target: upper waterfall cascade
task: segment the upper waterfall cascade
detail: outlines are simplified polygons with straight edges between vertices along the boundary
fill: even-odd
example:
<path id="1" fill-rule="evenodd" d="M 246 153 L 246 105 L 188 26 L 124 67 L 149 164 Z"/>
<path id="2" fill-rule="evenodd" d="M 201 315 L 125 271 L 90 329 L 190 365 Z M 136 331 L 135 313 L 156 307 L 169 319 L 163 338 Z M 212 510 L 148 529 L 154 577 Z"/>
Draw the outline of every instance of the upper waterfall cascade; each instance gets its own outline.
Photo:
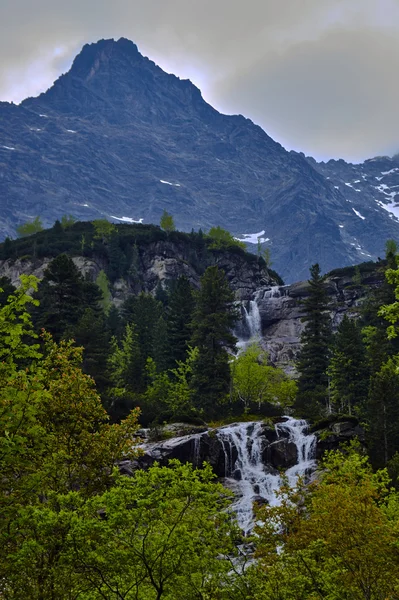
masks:
<path id="1" fill-rule="evenodd" d="M 282 482 L 280 475 L 265 465 L 262 457 L 265 449 L 262 422 L 251 423 L 240 423 L 221 428 L 218 432 L 218 437 L 223 444 L 225 456 L 225 465 L 226 485 L 237 494 L 233 506 L 240 528 L 247 534 L 254 526 L 253 503 L 258 497 L 274 506 L 280 502 L 276 493 L 281 486 Z M 276 430 L 277 436 L 288 435 L 289 441 L 295 444 L 297 451 L 297 463 L 285 472 L 290 486 L 295 486 L 298 478 L 310 475 L 316 468 L 315 454 L 316 444 L 316 436 L 308 433 L 308 423 L 304 420 L 299 420 L 286 416 L 286 421 L 276 424 Z"/>

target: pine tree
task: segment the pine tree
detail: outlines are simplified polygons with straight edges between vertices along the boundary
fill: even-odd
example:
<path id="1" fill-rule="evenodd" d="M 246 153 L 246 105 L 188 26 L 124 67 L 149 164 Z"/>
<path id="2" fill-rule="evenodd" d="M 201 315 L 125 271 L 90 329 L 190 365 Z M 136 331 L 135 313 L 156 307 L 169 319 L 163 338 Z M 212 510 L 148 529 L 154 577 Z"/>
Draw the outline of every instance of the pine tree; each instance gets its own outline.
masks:
<path id="1" fill-rule="evenodd" d="M 320 273 L 320 266 L 316 264 L 310 268 L 311 278 L 309 282 L 310 287 L 308 297 L 303 301 L 304 315 L 301 321 L 307 323 L 301 337 L 302 347 L 297 365 L 297 369 L 299 373 L 298 384 L 298 392 L 296 404 L 298 410 L 303 416 L 311 418 L 318 416 L 328 409 L 328 377 L 327 372 L 329 361 L 329 347 L 331 339 L 331 321 L 328 311 L 328 297 L 324 285 L 324 278 Z"/>
<path id="2" fill-rule="evenodd" d="M 169 346 L 169 367 L 174 368 L 179 360 L 185 362 L 189 343 L 192 334 L 191 325 L 194 307 L 194 299 L 191 286 L 189 281 L 185 276 L 181 276 L 177 281 L 170 295 L 167 317 L 167 326 Z"/>
<path id="3" fill-rule="evenodd" d="M 175 230 L 175 226 L 173 216 L 170 214 L 165 210 L 164 210 L 160 220 L 160 226 L 165 232 L 169 234 L 171 232 Z"/>
<path id="4" fill-rule="evenodd" d="M 367 397 L 369 376 L 366 355 L 360 329 L 356 322 L 345 315 L 334 337 L 331 358 L 328 371 L 330 376 L 331 402 L 334 409 L 339 412 L 353 414 L 353 410 L 363 408 Z"/>
<path id="5" fill-rule="evenodd" d="M 91 308 L 98 314 L 101 292 L 96 285 L 84 279 L 70 257 L 65 254 L 61 254 L 50 262 L 44 273 L 44 277 L 39 286 L 37 297 L 41 304 L 32 311 L 33 316 L 36 327 L 48 330 L 57 342 L 65 335 L 70 338 L 74 327 L 82 316 L 86 308 Z"/>
<path id="6" fill-rule="evenodd" d="M 99 393 L 103 396 L 110 383 L 107 371 L 107 361 L 110 350 L 110 333 L 106 325 L 106 318 L 104 313 L 97 314 L 92 308 L 87 308 L 73 330 L 72 335 L 75 340 L 77 345 L 83 347 L 83 356 L 82 371 L 86 373 L 94 378 Z"/>
<path id="7" fill-rule="evenodd" d="M 238 318 L 238 312 L 234 304 L 234 295 L 229 286 L 224 272 L 215 265 L 207 268 L 201 280 L 201 287 L 196 298 L 196 305 L 193 316 L 193 333 L 191 341 L 192 346 L 198 348 L 198 354 L 193 366 L 192 386 L 194 391 L 194 402 L 197 408 L 203 410 L 206 416 L 215 416 L 226 401 L 229 392 L 231 376 L 229 364 L 229 351 L 236 352 L 236 339 L 231 330 Z"/>
<path id="8" fill-rule="evenodd" d="M 156 335 L 156 325 L 162 313 L 162 304 L 156 300 L 149 294 L 141 293 L 137 296 L 132 296 L 127 299 L 123 305 L 122 310 L 122 316 L 125 323 L 133 323 L 138 337 L 138 341 L 140 349 L 141 361 L 141 370 L 143 371 L 148 357 L 154 358 L 154 347 Z"/>
<path id="9" fill-rule="evenodd" d="M 377 467 L 385 467 L 389 461 L 399 449 L 399 370 L 398 357 L 389 359 L 371 379 L 369 396 L 366 415 L 369 426 L 370 455 L 373 463 Z"/>
<path id="10" fill-rule="evenodd" d="M 139 344 L 138 337 L 134 324 L 127 324 L 120 344 L 114 336 L 111 340 L 110 351 L 107 362 L 109 380 L 111 380 L 111 388 L 107 391 L 110 398 L 110 404 L 108 410 L 114 420 L 118 420 L 128 414 L 134 406 L 137 394 L 143 391 L 142 380 L 142 363 Z"/>

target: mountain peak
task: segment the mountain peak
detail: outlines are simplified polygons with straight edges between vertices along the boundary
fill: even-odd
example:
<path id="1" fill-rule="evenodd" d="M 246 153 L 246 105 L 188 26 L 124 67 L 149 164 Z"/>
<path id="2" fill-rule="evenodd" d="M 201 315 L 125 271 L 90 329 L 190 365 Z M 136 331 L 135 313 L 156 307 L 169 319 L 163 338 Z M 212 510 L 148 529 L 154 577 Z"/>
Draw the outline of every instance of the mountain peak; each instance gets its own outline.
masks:
<path id="1" fill-rule="evenodd" d="M 96 71 L 102 67 L 108 69 L 111 61 L 113 63 L 117 60 L 134 61 L 147 60 L 140 53 L 137 46 L 131 41 L 125 38 L 121 38 L 116 41 L 112 39 L 102 39 L 94 43 L 89 44 L 85 44 L 80 52 L 74 60 L 70 70 L 70 74 L 77 77 L 87 78 L 91 78 Z"/>

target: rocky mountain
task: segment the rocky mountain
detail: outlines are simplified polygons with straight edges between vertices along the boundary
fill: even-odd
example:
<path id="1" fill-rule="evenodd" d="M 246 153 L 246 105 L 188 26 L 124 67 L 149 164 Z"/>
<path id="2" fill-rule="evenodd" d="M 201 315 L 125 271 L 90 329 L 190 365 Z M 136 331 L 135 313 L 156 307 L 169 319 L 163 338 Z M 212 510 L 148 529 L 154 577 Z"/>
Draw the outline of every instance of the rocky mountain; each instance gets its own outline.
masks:
<path id="1" fill-rule="evenodd" d="M 15 226 L 37 215 L 49 226 L 63 214 L 69 213 L 82 220 L 105 217 L 116 222 L 158 222 L 164 208 L 173 214 L 178 228 L 189 230 L 219 225 L 255 245 L 260 237 L 265 248 L 270 246 L 274 267 L 288 281 L 306 278 L 310 264 L 318 261 L 324 270 L 373 258 L 382 253 L 386 238 L 399 238 L 399 222 L 386 208 L 385 181 L 377 182 L 381 189 L 374 192 L 382 204 L 340 183 L 320 165 L 302 155 L 288 152 L 251 121 L 240 115 L 224 116 L 204 101 L 199 90 L 190 82 L 166 73 L 139 52 L 131 41 L 104 40 L 85 46 L 75 60 L 69 72 L 61 76 L 48 91 L 35 98 L 28 98 L 19 105 L 0 103 L 0 233 L 2 237 L 15 235 Z M 347 177 L 337 170 L 351 185 L 360 176 Z"/>

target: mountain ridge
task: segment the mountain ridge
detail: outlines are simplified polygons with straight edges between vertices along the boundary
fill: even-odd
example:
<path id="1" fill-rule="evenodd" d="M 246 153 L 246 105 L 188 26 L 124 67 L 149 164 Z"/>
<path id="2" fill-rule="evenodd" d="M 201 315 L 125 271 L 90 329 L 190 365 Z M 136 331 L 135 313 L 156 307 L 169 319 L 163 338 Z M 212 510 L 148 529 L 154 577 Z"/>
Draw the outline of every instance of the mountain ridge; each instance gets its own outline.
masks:
<path id="1" fill-rule="evenodd" d="M 70 213 L 82 220 L 104 217 L 116 221 L 158 222 L 164 209 L 173 214 L 178 228 L 188 230 L 221 225 L 238 237 L 262 231 L 263 246 L 270 248 L 274 266 L 287 281 L 307 278 L 309 264 L 319 261 L 324 271 L 361 260 L 374 259 L 382 253 L 385 240 L 391 237 L 399 239 L 399 221 L 376 203 L 362 216 L 363 203 L 348 189 L 338 189 L 324 167 L 299 153 L 288 152 L 257 125 L 241 115 L 224 115 L 205 102 L 199 89 L 191 82 L 166 73 L 151 60 L 141 55 L 134 43 L 122 37 L 119 41 L 105 40 L 85 45 L 66 74 L 60 76 L 50 89 L 37 97 L 24 100 L 19 106 L 0 103 L 0 192 L 2 200 L 1 236 L 14 235 L 17 224 L 40 214 L 47 227 L 63 214 Z"/>

